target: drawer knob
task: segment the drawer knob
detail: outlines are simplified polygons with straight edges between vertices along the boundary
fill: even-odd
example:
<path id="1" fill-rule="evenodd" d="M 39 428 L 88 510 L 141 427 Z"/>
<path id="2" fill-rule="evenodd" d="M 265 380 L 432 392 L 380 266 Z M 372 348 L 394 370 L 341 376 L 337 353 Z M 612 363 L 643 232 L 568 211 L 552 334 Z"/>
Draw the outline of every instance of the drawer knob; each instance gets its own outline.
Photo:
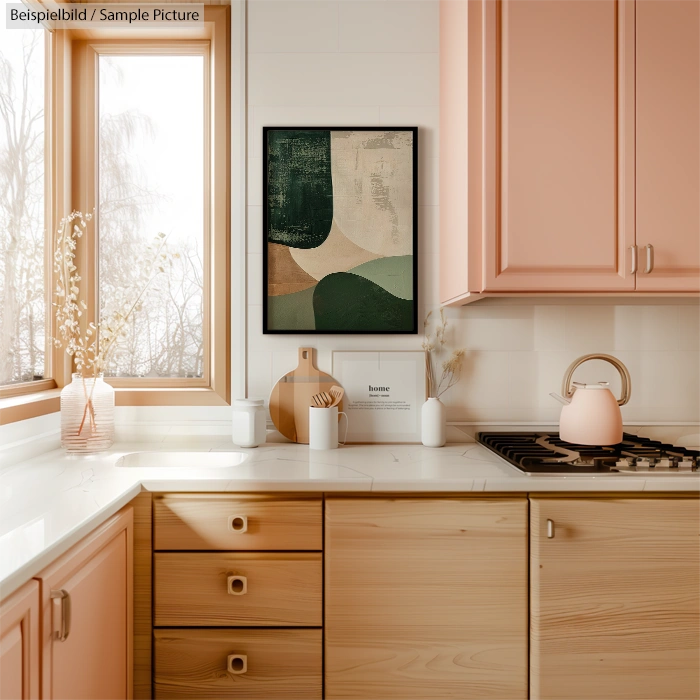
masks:
<path id="1" fill-rule="evenodd" d="M 230 654 L 227 658 L 227 670 L 230 674 L 239 675 L 245 673 L 247 670 L 247 655 L 237 654 Z"/>
<path id="2" fill-rule="evenodd" d="M 247 516 L 243 515 L 231 515 L 228 520 L 228 527 L 230 531 L 240 534 L 247 532 L 248 526 L 248 520 Z"/>
<path id="3" fill-rule="evenodd" d="M 243 595 L 247 593 L 247 577 L 238 575 L 230 575 L 227 579 L 227 586 L 228 594 L 233 595 Z"/>

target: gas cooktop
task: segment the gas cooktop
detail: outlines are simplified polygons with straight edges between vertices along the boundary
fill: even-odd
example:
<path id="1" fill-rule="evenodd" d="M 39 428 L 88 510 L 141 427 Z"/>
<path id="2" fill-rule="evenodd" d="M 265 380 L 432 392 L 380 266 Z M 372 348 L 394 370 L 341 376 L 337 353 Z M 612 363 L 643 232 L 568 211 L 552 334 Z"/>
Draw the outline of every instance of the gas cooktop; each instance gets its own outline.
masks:
<path id="1" fill-rule="evenodd" d="M 656 475 L 699 475 L 700 451 L 676 446 L 624 433 L 622 443 L 610 446 L 591 446 L 568 443 L 560 439 L 557 432 L 525 432 L 521 433 L 483 432 L 476 435 L 477 441 L 521 471 L 529 475 L 579 475 L 583 476 L 633 474 Z"/>

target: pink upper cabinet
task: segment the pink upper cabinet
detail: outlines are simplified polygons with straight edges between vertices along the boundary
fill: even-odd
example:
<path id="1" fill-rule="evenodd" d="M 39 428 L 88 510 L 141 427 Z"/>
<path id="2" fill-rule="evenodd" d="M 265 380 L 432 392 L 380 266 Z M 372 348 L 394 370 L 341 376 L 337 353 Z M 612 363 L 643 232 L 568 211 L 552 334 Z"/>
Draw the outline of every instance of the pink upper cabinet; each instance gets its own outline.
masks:
<path id="1" fill-rule="evenodd" d="M 470 292 L 633 292 L 635 279 L 630 271 L 631 247 L 634 243 L 634 3 L 611 0 L 543 0 L 471 0 L 467 3 L 442 2 L 441 68 L 442 110 L 450 110 L 450 116 L 441 115 L 441 257 L 443 264 L 443 301 L 448 302 Z M 463 43 L 468 43 L 468 69 L 460 65 L 459 42 L 452 36 L 461 29 Z M 464 256 L 455 241 L 468 241 L 468 256 Z M 466 160 L 460 129 L 468 131 Z M 466 100 L 468 116 L 462 116 Z"/>
<path id="2" fill-rule="evenodd" d="M 637 176 L 637 243 L 640 255 L 640 272 L 637 276 L 637 289 L 641 291 L 700 291 L 700 2 L 696 0 L 644 0 L 636 3 L 636 22 Z M 647 274 L 647 245 L 653 246 L 653 268 Z"/>

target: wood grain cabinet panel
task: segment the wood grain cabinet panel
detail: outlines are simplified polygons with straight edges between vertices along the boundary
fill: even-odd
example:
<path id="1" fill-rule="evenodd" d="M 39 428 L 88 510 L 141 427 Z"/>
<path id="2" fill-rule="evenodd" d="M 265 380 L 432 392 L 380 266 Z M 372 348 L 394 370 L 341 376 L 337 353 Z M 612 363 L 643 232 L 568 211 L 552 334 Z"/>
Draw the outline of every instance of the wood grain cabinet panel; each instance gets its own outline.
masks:
<path id="1" fill-rule="evenodd" d="M 320 700 L 322 696 L 322 633 L 320 629 L 307 630 L 173 629 L 164 630 L 156 629 L 155 634 L 155 696 L 157 700 L 185 699 L 198 700 L 212 699 L 279 700 Z M 232 674 L 228 669 L 228 658 L 231 654 L 240 658 L 239 665 Z"/>
<path id="2" fill-rule="evenodd" d="M 42 606 L 42 698 L 49 700 L 122 700 L 132 698 L 133 631 L 132 618 L 133 509 L 128 506 L 70 550 L 41 574 Z M 53 597 L 62 591 L 65 598 Z"/>
<path id="3" fill-rule="evenodd" d="M 155 626 L 322 626 L 322 553 L 203 553 L 155 553 L 154 559 Z M 234 577 L 234 588 L 229 592 L 229 577 Z"/>
<path id="4" fill-rule="evenodd" d="M 641 264 L 636 289 L 643 291 L 700 291 L 700 0 L 644 0 L 636 3 L 636 73 L 637 155 L 636 238 L 640 251 Z M 654 246 L 653 270 L 646 275 L 646 245 Z"/>
<path id="5" fill-rule="evenodd" d="M 40 594 L 38 581 L 30 581 L 0 604 L 0 700 L 37 700 L 40 696 L 40 657 L 39 640 Z"/>
<path id="6" fill-rule="evenodd" d="M 531 503 L 531 700 L 697 700 L 700 693 L 700 500 L 695 498 L 585 499 L 532 498 Z M 548 537 L 547 520 L 552 521 L 553 537 Z"/>
<path id="7" fill-rule="evenodd" d="M 413 499 L 330 499 L 326 501 L 325 693 L 327 698 L 377 699 L 382 698 L 420 699 L 457 698 L 464 700 L 524 700 L 527 696 L 527 499 Z"/>
<path id="8" fill-rule="evenodd" d="M 224 551 L 305 550 L 322 550 L 322 500 L 318 498 L 259 496 L 204 494 L 167 494 L 154 497 L 154 550 L 220 550 Z"/>

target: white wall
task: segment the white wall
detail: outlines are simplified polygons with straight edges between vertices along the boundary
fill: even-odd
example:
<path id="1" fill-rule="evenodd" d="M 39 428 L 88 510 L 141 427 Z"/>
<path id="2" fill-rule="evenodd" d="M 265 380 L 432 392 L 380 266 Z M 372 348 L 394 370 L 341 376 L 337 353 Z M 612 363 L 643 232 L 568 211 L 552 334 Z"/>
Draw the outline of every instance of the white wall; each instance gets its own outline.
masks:
<path id="1" fill-rule="evenodd" d="M 297 364 L 297 347 L 307 345 L 318 348 L 318 366 L 330 371 L 332 349 L 417 349 L 421 341 L 416 337 L 339 336 L 319 335 L 262 336 L 262 126 L 345 126 L 364 125 L 419 126 L 419 206 L 422 304 L 436 303 L 438 171 L 438 4 L 433 0 L 326 1 L 252 0 L 248 6 L 248 304 L 248 394 L 267 398 L 274 382 Z"/>
<path id="2" fill-rule="evenodd" d="M 247 380 L 249 396 L 267 397 L 274 382 L 297 364 L 297 348 L 302 345 L 317 347 L 319 368 L 331 371 L 331 350 L 358 349 L 420 349 L 420 336 L 263 336 L 262 331 L 262 126 L 419 125 L 419 199 L 419 317 L 438 305 L 438 80 L 438 4 L 436 0 L 343 0 L 339 1 L 251 0 L 248 7 L 248 359 Z M 700 421 L 700 311 L 697 305 L 619 306 L 606 302 L 563 305 L 526 304 L 474 305 L 449 312 L 451 343 L 468 350 L 463 381 L 447 395 L 450 421 L 556 421 L 560 407 L 547 394 L 559 390 L 564 370 L 573 359 L 587 352 L 613 353 L 629 366 L 633 383 L 632 401 L 624 410 L 626 421 Z M 610 366 L 593 362 L 576 376 L 586 381 L 610 380 L 615 387 L 620 387 Z"/>

